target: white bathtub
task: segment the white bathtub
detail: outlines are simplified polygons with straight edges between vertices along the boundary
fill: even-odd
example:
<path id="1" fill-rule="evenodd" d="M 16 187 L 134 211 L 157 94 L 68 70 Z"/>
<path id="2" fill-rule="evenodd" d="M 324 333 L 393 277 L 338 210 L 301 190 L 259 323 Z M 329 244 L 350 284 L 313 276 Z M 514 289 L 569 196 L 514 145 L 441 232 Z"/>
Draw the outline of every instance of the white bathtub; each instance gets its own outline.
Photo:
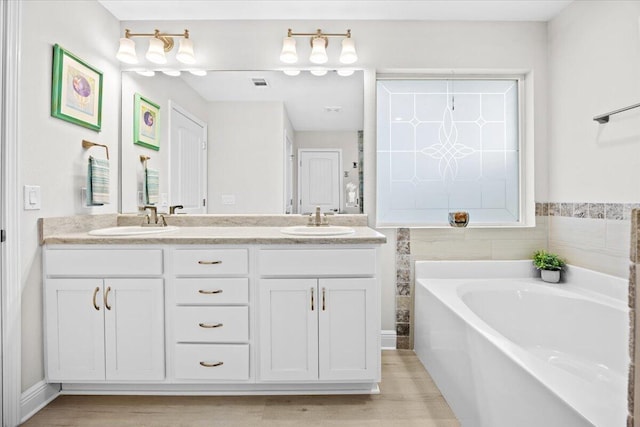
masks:
<path id="1" fill-rule="evenodd" d="M 575 267 L 568 267 L 567 283 L 547 284 L 535 277 L 530 261 L 416 261 L 415 322 L 415 351 L 433 378 L 464 427 L 570 427 L 577 426 L 622 427 L 626 425 L 627 406 L 628 336 L 627 280 Z"/>

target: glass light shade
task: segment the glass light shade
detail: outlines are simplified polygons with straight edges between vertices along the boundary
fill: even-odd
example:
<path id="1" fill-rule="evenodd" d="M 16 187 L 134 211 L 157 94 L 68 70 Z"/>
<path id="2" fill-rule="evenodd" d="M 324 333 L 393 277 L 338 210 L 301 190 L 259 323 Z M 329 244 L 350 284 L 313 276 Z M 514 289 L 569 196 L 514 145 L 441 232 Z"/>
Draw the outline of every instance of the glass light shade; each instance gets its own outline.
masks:
<path id="1" fill-rule="evenodd" d="M 162 70 L 162 72 L 166 75 L 174 77 L 180 76 L 181 75 L 181 71 L 179 70 Z"/>
<path id="2" fill-rule="evenodd" d="M 143 76 L 147 77 L 151 77 L 155 75 L 155 71 L 151 70 L 136 70 L 136 73 Z"/>
<path id="3" fill-rule="evenodd" d="M 325 47 L 326 42 L 325 39 L 318 37 L 314 37 L 312 43 L 312 51 L 309 59 L 312 63 L 319 64 L 323 64 L 327 62 L 328 58 Z"/>
<path id="4" fill-rule="evenodd" d="M 283 40 L 283 45 L 282 50 L 280 56 L 280 60 L 285 63 L 295 63 L 298 59 L 296 49 L 296 40 L 292 37 L 285 37 Z"/>
<path id="5" fill-rule="evenodd" d="M 207 71 L 206 70 L 198 69 L 192 69 L 188 71 L 193 75 L 198 76 L 205 76 L 207 75 Z"/>
<path id="6" fill-rule="evenodd" d="M 180 44 L 178 52 L 176 55 L 176 59 L 181 62 L 187 64 L 192 64 L 196 62 L 196 60 L 193 48 L 193 44 L 191 40 L 186 38 L 180 40 Z"/>
<path id="7" fill-rule="evenodd" d="M 138 63 L 138 60 L 135 49 L 135 43 L 133 40 L 126 38 L 120 38 L 120 42 L 119 49 L 115 57 L 120 61 L 129 64 L 134 64 Z"/>
<path id="8" fill-rule="evenodd" d="M 339 59 L 341 63 L 346 64 L 351 64 L 356 62 L 358 58 L 355 48 L 355 44 L 352 38 L 345 38 L 342 42 L 342 50 Z"/>
<path id="9" fill-rule="evenodd" d="M 354 69 L 339 69 L 336 71 L 339 76 L 346 77 L 353 75 L 355 71 Z"/>
<path id="10" fill-rule="evenodd" d="M 310 73 L 315 76 L 323 76 L 327 74 L 328 70 L 326 69 L 314 69 L 310 70 Z"/>
<path id="11" fill-rule="evenodd" d="M 150 61 L 157 64 L 164 64 L 167 62 L 164 50 L 164 44 L 161 39 L 155 38 L 151 38 L 149 41 L 149 46 L 148 50 L 146 54 L 146 58 Z"/>
<path id="12" fill-rule="evenodd" d="M 283 73 L 288 76 L 296 76 L 300 74 L 300 70 L 298 69 L 287 69 L 283 70 Z"/>

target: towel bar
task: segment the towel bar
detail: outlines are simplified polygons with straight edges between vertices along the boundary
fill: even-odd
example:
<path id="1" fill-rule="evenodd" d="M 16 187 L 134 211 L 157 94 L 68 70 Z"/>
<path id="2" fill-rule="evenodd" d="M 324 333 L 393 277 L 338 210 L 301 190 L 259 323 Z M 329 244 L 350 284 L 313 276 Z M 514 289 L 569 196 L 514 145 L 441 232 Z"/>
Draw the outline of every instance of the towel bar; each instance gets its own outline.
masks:
<path id="1" fill-rule="evenodd" d="M 82 140 L 82 147 L 86 149 L 96 146 L 102 147 L 105 148 L 106 152 L 106 157 L 108 161 L 109 159 L 109 153 L 108 146 L 104 144 L 95 143 L 87 140 Z"/>

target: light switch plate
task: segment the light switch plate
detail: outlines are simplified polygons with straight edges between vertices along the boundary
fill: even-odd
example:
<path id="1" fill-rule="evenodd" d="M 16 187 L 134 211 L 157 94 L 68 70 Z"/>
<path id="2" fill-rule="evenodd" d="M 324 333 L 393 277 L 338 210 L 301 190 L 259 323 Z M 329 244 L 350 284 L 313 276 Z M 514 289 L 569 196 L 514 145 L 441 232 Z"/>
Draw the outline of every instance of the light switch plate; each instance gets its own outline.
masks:
<path id="1" fill-rule="evenodd" d="M 37 210 L 41 209 L 41 190 L 40 186 L 24 185 L 24 210 Z"/>

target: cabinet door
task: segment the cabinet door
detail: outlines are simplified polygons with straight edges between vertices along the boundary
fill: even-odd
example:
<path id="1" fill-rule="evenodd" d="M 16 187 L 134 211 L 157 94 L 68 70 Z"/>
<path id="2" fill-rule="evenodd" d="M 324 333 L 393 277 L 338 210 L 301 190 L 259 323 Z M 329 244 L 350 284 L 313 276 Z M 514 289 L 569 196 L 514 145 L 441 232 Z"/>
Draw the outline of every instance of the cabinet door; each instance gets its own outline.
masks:
<path id="1" fill-rule="evenodd" d="M 318 374 L 318 343 L 317 338 L 318 316 L 317 279 L 262 279 L 259 284 L 260 328 L 260 379 L 265 380 L 283 381 L 300 380 L 317 380 Z"/>
<path id="2" fill-rule="evenodd" d="M 319 302 L 319 379 L 324 380 L 373 380 L 378 377 L 379 353 L 378 336 L 379 324 L 377 313 L 377 288 L 375 279 L 319 279 Z"/>
<path id="3" fill-rule="evenodd" d="M 164 295 L 162 279 L 104 279 L 104 286 L 106 362 L 106 380 L 160 380 L 164 378 Z"/>
<path id="4" fill-rule="evenodd" d="M 47 379 L 51 382 L 101 380 L 105 380 L 104 329 L 104 314 L 102 286 L 102 279 L 46 279 L 45 284 L 45 300 L 46 350 Z"/>

